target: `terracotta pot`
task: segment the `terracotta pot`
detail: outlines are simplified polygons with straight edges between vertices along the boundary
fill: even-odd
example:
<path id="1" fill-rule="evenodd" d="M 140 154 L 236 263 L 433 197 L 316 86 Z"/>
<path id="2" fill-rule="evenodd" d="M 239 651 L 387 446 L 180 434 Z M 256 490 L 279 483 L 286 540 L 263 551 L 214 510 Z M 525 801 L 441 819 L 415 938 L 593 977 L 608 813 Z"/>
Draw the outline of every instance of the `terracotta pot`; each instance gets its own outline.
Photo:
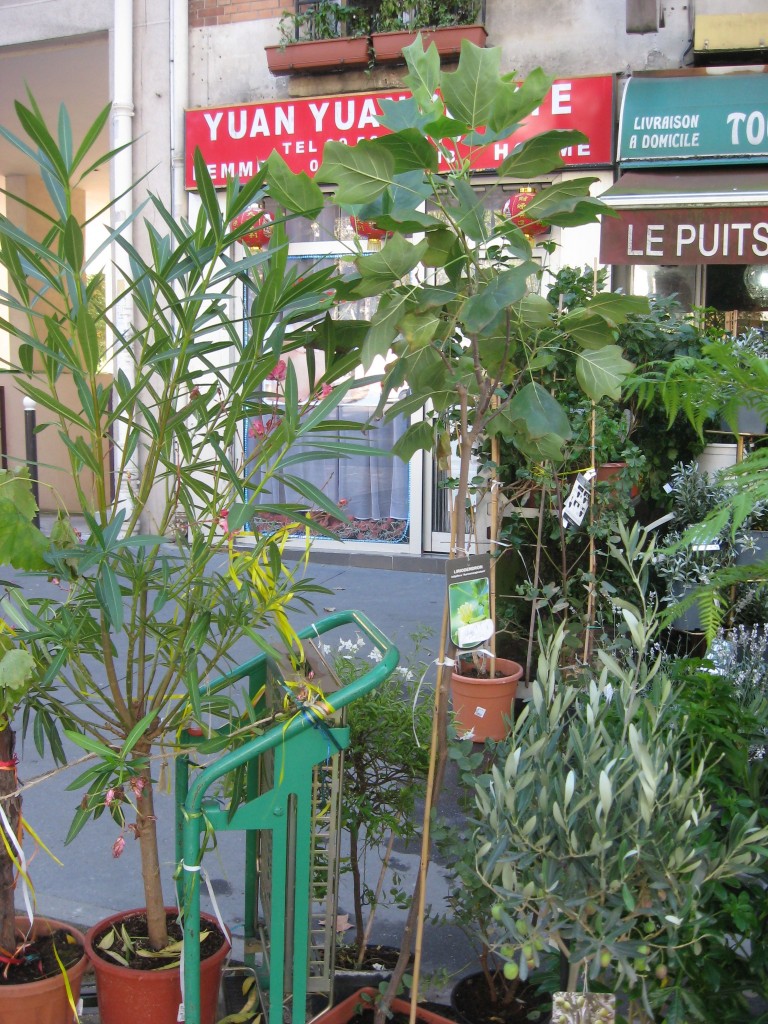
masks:
<path id="1" fill-rule="evenodd" d="M 57 975 L 29 983 L 12 985 L 0 985 L 0 1021 L 21 1024 L 71 1024 L 76 1018 L 69 1004 L 63 976 Z M 36 918 L 32 930 L 33 938 L 63 929 L 73 936 L 83 948 L 84 952 L 80 960 L 66 971 L 74 1002 L 78 1002 L 82 978 L 88 966 L 88 960 L 85 951 L 86 940 L 83 934 L 68 924 L 48 918 Z M 17 928 L 23 935 L 29 926 L 26 917 L 16 917 Z"/>
<path id="2" fill-rule="evenodd" d="M 369 60 L 369 41 L 367 37 L 343 37 L 328 39 L 301 41 L 282 46 L 265 46 L 268 68 L 275 75 L 285 75 L 334 69 L 343 69 L 368 66 Z"/>
<path id="3" fill-rule="evenodd" d="M 420 30 L 425 48 L 434 42 L 441 57 L 448 59 L 452 58 L 457 59 L 460 53 L 462 39 L 467 39 L 476 45 L 484 47 L 487 39 L 487 31 L 481 23 L 472 25 L 454 26 Z M 388 64 L 405 63 L 402 53 L 403 48 L 413 43 L 417 39 L 418 31 L 397 31 L 393 32 L 375 33 L 371 36 L 375 63 L 380 64 Z"/>
<path id="4" fill-rule="evenodd" d="M 313 1024 L 346 1024 L 353 1020 L 361 1006 L 372 1005 L 379 994 L 377 989 L 365 987 L 314 1018 Z M 416 1019 L 423 1024 L 454 1024 L 451 1020 L 421 1006 L 417 1004 L 416 1011 Z M 411 1007 L 409 1003 L 401 999 L 393 999 L 391 1008 L 394 1014 L 409 1016 Z"/>
<path id="5" fill-rule="evenodd" d="M 493 679 L 472 678 L 453 671 L 451 678 L 451 687 L 455 724 L 458 733 L 473 731 L 475 742 L 482 742 L 486 739 L 501 740 L 507 735 L 509 728 L 506 720 L 511 717 L 518 684 L 524 670 L 521 664 L 507 659 L 496 658 L 496 671 L 504 675 Z"/>
<path id="6" fill-rule="evenodd" d="M 85 935 L 86 950 L 95 973 L 100 1024 L 166 1024 L 177 1021 L 181 1000 L 180 969 L 148 970 L 135 970 L 105 960 L 94 951 L 94 944 L 103 933 L 126 917 L 144 912 L 143 907 L 113 915 L 95 924 Z M 217 1018 L 218 1001 L 222 970 L 230 948 L 228 940 L 211 956 L 200 962 L 200 1024 L 214 1024 Z M 216 918 L 203 914 L 200 919 L 218 930 Z M 177 914 L 175 908 L 166 908 L 169 914 Z"/>
<path id="7" fill-rule="evenodd" d="M 612 478 L 618 477 L 628 468 L 626 462 L 622 461 L 617 461 L 613 462 L 606 462 L 597 467 L 596 472 L 596 478 L 597 482 L 610 482 Z M 632 485 L 630 492 L 630 498 L 636 498 L 640 490 L 637 485 Z"/>

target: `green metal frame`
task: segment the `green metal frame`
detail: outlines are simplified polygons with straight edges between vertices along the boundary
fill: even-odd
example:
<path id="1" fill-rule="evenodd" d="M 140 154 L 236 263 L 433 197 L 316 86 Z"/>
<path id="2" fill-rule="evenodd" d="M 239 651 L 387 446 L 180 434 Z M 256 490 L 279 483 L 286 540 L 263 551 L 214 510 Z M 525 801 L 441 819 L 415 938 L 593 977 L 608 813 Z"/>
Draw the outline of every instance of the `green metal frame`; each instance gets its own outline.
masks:
<path id="1" fill-rule="evenodd" d="M 272 850 L 268 972 L 269 1003 L 267 1024 L 283 1024 L 286 946 L 292 950 L 292 1024 L 305 1024 L 311 859 L 310 842 L 312 823 L 312 779 L 314 767 L 328 759 L 331 740 L 308 714 L 298 714 L 286 723 L 279 723 L 199 771 L 190 783 L 190 754 L 178 756 L 176 772 L 176 852 L 179 871 L 180 903 L 184 915 L 183 995 L 186 1024 L 200 1024 L 200 886 L 201 838 L 207 829 L 245 831 L 245 938 L 255 939 L 258 933 L 256 914 L 258 831 L 271 830 Z M 335 712 L 361 698 L 385 681 L 399 663 L 399 651 L 363 613 L 348 610 L 324 618 L 298 633 L 303 641 L 352 624 L 368 637 L 383 657 L 361 678 L 335 691 L 330 697 Z M 222 808 L 218 802 L 206 801 L 206 793 L 215 782 L 241 766 L 247 766 L 246 800 L 234 809 Z M 268 659 L 263 653 L 205 688 L 207 694 L 218 692 L 246 678 L 251 699 L 266 682 Z M 274 783 L 271 789 L 259 793 L 259 758 L 271 751 L 274 757 Z M 288 893 L 286 869 L 291 821 L 295 821 L 295 858 L 291 889 Z M 349 743 L 349 729 L 334 727 L 329 730 L 341 750 Z"/>

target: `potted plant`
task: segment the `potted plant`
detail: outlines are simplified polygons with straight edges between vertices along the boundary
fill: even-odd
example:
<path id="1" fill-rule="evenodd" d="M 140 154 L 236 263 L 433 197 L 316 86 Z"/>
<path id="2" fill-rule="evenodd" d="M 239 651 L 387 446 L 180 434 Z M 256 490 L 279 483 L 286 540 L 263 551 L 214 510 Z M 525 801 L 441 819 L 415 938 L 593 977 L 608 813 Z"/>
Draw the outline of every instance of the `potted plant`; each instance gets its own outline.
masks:
<path id="1" fill-rule="evenodd" d="M 38 1024 L 54 1024 L 74 1016 L 82 979 L 88 965 L 83 934 L 70 925 L 37 915 L 34 910 L 34 894 L 21 841 L 24 832 L 34 833 L 22 819 L 17 766 L 16 741 L 13 717 L 27 700 L 35 701 L 33 683 L 38 668 L 30 653 L 17 644 L 12 629 L 3 620 L 0 624 L 0 829 L 2 836 L 0 851 L 0 1018 Z M 22 892 L 26 913 L 16 915 L 14 901 L 18 886 Z M 15 485 L 4 470 L 0 475 L 0 495 Z"/>
<path id="2" fill-rule="evenodd" d="M 403 51 L 409 71 L 403 82 L 414 94 L 407 104 L 383 101 L 381 123 L 390 133 L 352 146 L 327 142 L 319 177 L 333 186 L 332 199 L 343 209 L 391 233 L 379 252 L 354 260 L 345 295 L 378 296 L 378 307 L 363 342 L 364 367 L 380 355 L 388 358 L 380 410 L 387 417 L 426 408 L 425 418 L 408 429 L 394 450 L 405 460 L 421 449 L 434 450 L 443 463 L 454 449 L 458 458 L 452 530 L 454 555 L 465 547 L 471 459 L 486 437 L 503 434 L 532 459 L 560 451 L 570 430 L 567 413 L 529 372 L 556 344 L 573 349 L 578 382 L 593 399 L 619 394 L 620 382 L 631 367 L 615 344 L 615 328 L 630 311 L 647 308 L 647 301 L 611 294 L 597 296 L 562 315 L 541 296 L 528 294 L 528 278 L 540 272 L 523 231 L 509 219 L 492 226 L 485 216 L 484 198 L 476 196 L 468 179 L 473 147 L 488 142 L 487 127 L 503 138 L 543 100 L 552 80 L 537 70 L 518 88 L 499 74 L 500 50 L 479 48 L 465 41 L 456 73 L 443 74 L 436 51 L 415 43 Z M 589 194 L 589 179 L 552 184 L 533 199 L 526 213 L 555 225 L 589 221 L 600 206 Z M 560 167 L 560 149 L 580 134 L 553 132 L 521 144 L 500 167 L 500 175 L 529 178 Z M 449 675 L 447 617 L 436 690 L 435 771 L 426 806 L 428 815 L 445 768 Z M 423 891 L 418 891 L 409 914 L 400 962 L 390 984 L 390 996 L 400 980 L 423 909 Z M 413 280 L 410 273 L 420 264 L 435 272 Z M 390 394 L 408 384 L 407 392 L 389 406 Z M 428 853 L 428 828 L 422 851 Z"/>
<path id="3" fill-rule="evenodd" d="M 275 75 L 310 73 L 367 66 L 370 59 L 369 50 L 368 17 L 364 9 L 353 6 L 343 6 L 332 0 L 320 0 L 303 13 L 284 12 L 278 26 L 281 38 L 279 44 L 265 47 L 268 68 Z"/>
<path id="4" fill-rule="evenodd" d="M 427 667 L 418 657 L 423 636 L 414 633 L 412 655 L 364 702 L 353 703 L 347 710 L 346 722 L 350 730 L 350 740 L 344 758 L 341 822 L 345 838 L 340 871 L 351 875 L 351 928 L 335 951 L 334 995 L 338 1002 L 363 986 L 375 987 L 390 974 L 400 950 L 383 947 L 372 938 L 376 909 L 393 901 L 402 907 L 407 898 L 392 867 L 392 854 L 395 841 L 407 843 L 417 837 L 416 802 L 427 775 L 430 723 L 429 707 L 419 697 L 417 686 Z M 366 668 L 365 642 L 360 636 L 341 641 L 333 665 L 342 684 L 359 677 Z"/>
<path id="5" fill-rule="evenodd" d="M 492 914 L 504 930 L 499 951 L 506 961 L 508 977 L 529 977 L 547 948 L 559 949 L 565 970 L 561 989 L 570 996 L 587 989 L 619 994 L 627 1017 L 643 1022 L 680 1009 L 680 958 L 691 945 L 702 953 L 709 939 L 708 897 L 723 883 L 762 871 L 767 833 L 759 824 L 758 812 L 734 813 L 727 836 L 713 828 L 720 812 L 711 804 L 704 780 L 714 757 L 681 744 L 675 689 L 654 649 L 660 623 L 654 605 L 645 600 L 647 575 L 654 553 L 638 526 L 623 534 L 623 551 L 614 550 L 635 582 L 636 602 L 619 601 L 634 643 L 621 661 L 605 650 L 598 652 L 599 670 L 585 669 L 573 682 L 560 677 L 557 648 L 563 636 L 556 636 L 540 659 L 531 702 L 516 720 L 509 738 L 495 748 L 490 772 L 475 785 L 478 809 L 474 839 L 478 871 L 498 897 Z"/>
<path id="6" fill-rule="evenodd" d="M 672 518 L 669 529 L 662 535 L 662 544 L 658 550 L 654 570 L 662 588 L 663 601 L 674 610 L 672 623 L 678 630 L 700 633 L 711 631 L 715 618 L 719 623 L 725 617 L 727 607 L 733 603 L 734 595 L 722 591 L 715 593 L 706 589 L 718 571 L 735 565 L 742 542 L 733 534 L 731 516 L 722 517 L 716 527 L 704 525 L 716 510 L 727 508 L 734 498 L 734 485 L 721 472 L 713 476 L 700 472 L 696 462 L 674 467 L 669 484 Z"/>
<path id="7" fill-rule="evenodd" d="M 447 919 L 464 933 L 475 953 L 476 960 L 468 964 L 451 988 L 450 1003 L 458 1018 L 468 1024 L 499 1024 L 540 1019 L 549 1002 L 546 993 L 556 975 L 542 967 L 533 979 L 508 978 L 504 973 L 505 961 L 498 951 L 504 933 L 493 913 L 496 898 L 493 890 L 478 873 L 472 834 L 475 828 L 474 785 L 487 768 L 495 745 L 489 743 L 482 751 L 468 739 L 452 736 L 449 745 L 449 757 L 458 777 L 457 794 L 464 819 L 458 824 L 453 814 L 438 814 L 435 824 L 435 844 L 447 869 Z"/>
<path id="8" fill-rule="evenodd" d="M 42 240 L 23 229 L 24 217 L 0 217 L 0 260 L 11 286 L 3 298 L 12 313 L 2 323 L 15 344 L 10 359 L 17 387 L 36 402 L 39 428 L 58 433 L 67 451 L 87 534 L 80 539 L 63 511 L 49 536 L 37 529 L 21 480 L 3 492 L 0 561 L 59 580 L 55 597 L 25 597 L 19 589 L 5 600 L 19 639 L 40 668 L 37 688 L 47 702 L 44 734 L 57 744 L 60 727 L 94 759 L 73 785 L 85 789 L 68 837 L 76 835 L 89 819 L 109 813 L 119 829 L 113 850 L 118 857 L 133 836 L 141 858 L 143 939 L 153 958 L 166 967 L 178 952 L 168 940 L 179 912 L 166 908 L 157 845 L 153 759 L 159 744 L 171 744 L 184 722 L 208 727 L 208 716 L 228 715 L 229 698 L 208 704 L 200 686 L 231 663 L 231 646 L 246 636 L 259 648 L 272 650 L 262 631 L 272 627 L 290 651 L 297 642 L 287 616 L 291 602 L 306 602 L 316 588 L 280 560 L 286 527 L 235 554 L 232 538 L 252 512 L 246 499 L 278 477 L 304 497 L 303 505 L 338 512 L 324 495 L 280 465 L 297 439 L 320 439 L 339 425 L 326 419 L 346 392 L 346 383 L 319 398 L 322 383 L 334 380 L 334 360 L 307 400 L 300 402 L 293 367 L 285 370 L 284 415 L 257 444 L 246 465 L 232 453 L 246 421 L 271 407 L 269 385 L 281 355 L 301 344 L 292 329 L 324 315 L 332 301 L 334 272 L 301 268 L 301 276 L 287 268 L 284 217 L 306 212 L 313 217 L 323 202 L 318 187 L 303 176 L 290 180 L 283 213 L 275 220 L 269 249 L 233 261 L 230 249 L 254 222 L 238 215 L 264 196 L 265 169 L 241 188 L 232 182 L 222 210 L 198 153 L 197 168 L 202 207 L 195 225 L 176 220 L 156 199 L 150 201 L 160 227 L 146 224 L 146 259 L 126 234 L 135 218 L 117 222 L 110 235 L 125 285 L 105 306 L 91 301 L 103 252 L 88 252 L 85 224 L 76 218 L 74 196 L 83 175 L 105 172 L 114 154 L 99 155 L 93 148 L 110 111 L 106 108 L 81 142 L 74 143 L 65 113 L 54 136 L 32 98 L 16 107 L 28 141 L 1 129 L 8 143 L 36 155 L 50 198 L 39 207 L 8 192 L 9 209 L 30 210 L 47 230 Z M 230 290 L 236 282 L 252 294 L 250 334 L 240 339 L 229 312 Z M 92 947 L 111 960 L 129 958 L 117 946 L 124 929 L 108 925 L 92 931 Z M 294 522 L 312 525 L 296 506 L 274 506 Z M 271 176 L 274 196 L 285 182 L 278 167 Z M 149 987 L 138 971 L 139 988 Z"/>
<path id="9" fill-rule="evenodd" d="M 381 0 L 375 19 L 371 39 L 375 62 L 379 64 L 397 64 L 406 62 L 402 50 L 412 44 L 420 32 L 425 49 L 434 42 L 441 59 L 457 60 L 461 50 L 462 39 L 466 39 L 478 46 L 485 46 L 487 35 L 484 25 L 480 23 L 481 0 L 417 0 L 406 7 L 395 0 Z"/>

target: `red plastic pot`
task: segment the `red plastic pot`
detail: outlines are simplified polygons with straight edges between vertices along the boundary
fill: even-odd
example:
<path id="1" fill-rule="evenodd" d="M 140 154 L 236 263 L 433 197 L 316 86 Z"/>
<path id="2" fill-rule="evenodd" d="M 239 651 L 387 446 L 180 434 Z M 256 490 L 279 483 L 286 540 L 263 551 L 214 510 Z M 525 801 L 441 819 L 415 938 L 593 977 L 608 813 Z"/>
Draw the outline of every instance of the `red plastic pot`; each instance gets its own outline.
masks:
<path id="1" fill-rule="evenodd" d="M 100 1024 L 166 1024 L 178 1020 L 178 1011 L 182 1000 L 179 968 L 159 970 L 136 970 L 105 960 L 94 951 L 94 943 L 110 928 L 128 916 L 144 913 L 143 907 L 115 914 L 95 924 L 85 935 L 86 950 L 95 974 Z M 200 1024 L 216 1024 L 219 992 L 223 966 L 230 949 L 229 940 L 211 956 L 200 962 Z M 218 929 L 217 921 L 209 915 L 201 915 L 201 920 Z M 166 908 L 167 912 L 176 916 L 175 908 Z"/>
<path id="2" fill-rule="evenodd" d="M 63 975 L 56 975 L 29 983 L 10 985 L 0 985 L 0 1021 L 17 1024 L 73 1024 L 75 1017 L 68 1000 Z M 88 966 L 88 960 L 85 954 L 86 937 L 71 925 L 50 918 L 36 918 L 33 925 L 32 937 L 48 934 L 62 928 L 74 937 L 84 950 L 82 958 L 66 971 L 74 1003 L 78 1002 L 82 978 Z M 18 917 L 17 930 L 24 934 L 28 927 L 27 918 Z"/>
<path id="3" fill-rule="evenodd" d="M 374 1001 L 381 995 L 376 989 L 366 987 L 351 995 L 336 1005 L 331 1007 L 314 1018 L 313 1024 L 349 1024 L 356 1016 L 361 1007 L 374 1006 Z M 442 1016 L 417 1004 L 416 1011 L 416 1019 L 423 1024 L 455 1024 L 450 1019 Z M 394 1014 L 409 1016 L 411 1008 L 409 1003 L 401 999 L 393 999 L 391 1009 Z"/>

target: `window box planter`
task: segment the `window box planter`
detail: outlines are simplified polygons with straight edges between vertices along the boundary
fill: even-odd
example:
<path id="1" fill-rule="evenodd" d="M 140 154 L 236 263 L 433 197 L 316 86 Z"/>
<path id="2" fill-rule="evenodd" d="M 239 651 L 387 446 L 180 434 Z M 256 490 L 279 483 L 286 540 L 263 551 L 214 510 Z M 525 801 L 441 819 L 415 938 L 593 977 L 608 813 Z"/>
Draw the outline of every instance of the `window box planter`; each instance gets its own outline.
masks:
<path id="1" fill-rule="evenodd" d="M 474 44 L 482 47 L 486 46 L 487 32 L 483 24 L 474 24 L 459 26 L 450 26 L 414 31 L 400 31 L 377 33 L 372 34 L 372 42 L 375 64 L 391 64 L 404 63 L 402 52 L 403 48 L 413 43 L 421 31 L 425 48 L 434 42 L 442 59 L 457 59 L 460 53 L 462 39 L 467 39 Z"/>
<path id="2" fill-rule="evenodd" d="M 301 41 L 282 46 L 278 45 L 265 47 L 268 67 L 273 75 L 285 75 L 320 72 L 332 69 L 342 69 L 365 67 L 369 64 L 369 41 L 367 37 L 343 37 L 337 38 Z"/>

